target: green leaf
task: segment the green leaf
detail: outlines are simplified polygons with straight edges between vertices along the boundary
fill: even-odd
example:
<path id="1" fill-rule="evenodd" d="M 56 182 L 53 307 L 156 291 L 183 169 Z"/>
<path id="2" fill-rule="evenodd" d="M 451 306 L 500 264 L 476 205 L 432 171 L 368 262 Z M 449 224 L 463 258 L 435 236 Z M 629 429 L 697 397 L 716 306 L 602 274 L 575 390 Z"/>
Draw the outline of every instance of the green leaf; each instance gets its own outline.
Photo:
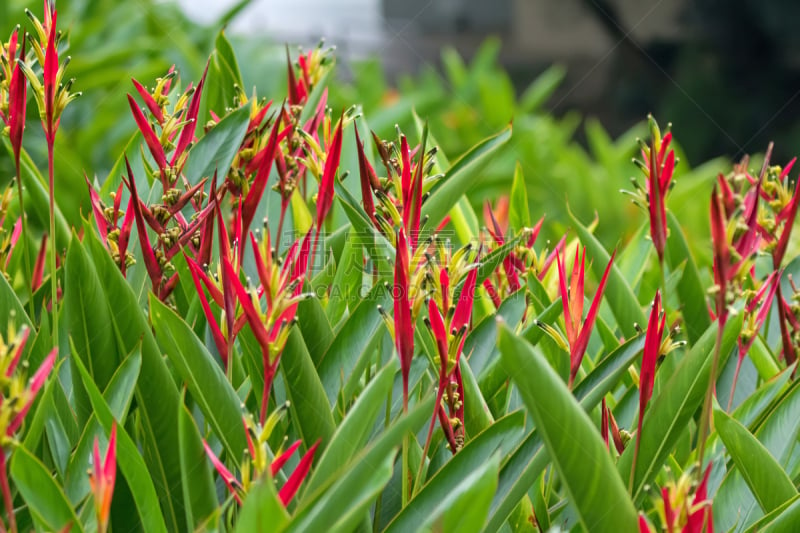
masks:
<path id="1" fill-rule="evenodd" d="M 101 282 L 110 303 L 108 307 L 120 353 L 129 353 L 141 343 L 142 365 L 136 391 L 137 410 L 141 426 L 141 447 L 143 455 L 159 496 L 159 503 L 171 531 L 183 531 L 181 526 L 183 513 L 177 510 L 183 509 L 179 455 L 177 445 L 177 419 L 179 400 L 178 390 L 151 331 L 151 327 L 132 290 L 107 252 L 93 232 L 84 232 L 84 241 L 79 246 L 88 246 Z"/>
<path id="2" fill-rule="evenodd" d="M 308 447 L 321 438 L 320 451 L 326 447 L 330 441 L 336 427 L 323 387 L 299 330 L 292 328 L 282 354 L 279 369 L 284 377 L 294 425 L 300 433 L 304 444 Z"/>
<path id="3" fill-rule="evenodd" d="M 248 492 L 237 518 L 235 533 L 278 533 L 284 530 L 289 521 L 289 516 L 285 508 L 279 499 L 273 481 L 265 479 L 253 485 Z"/>
<path id="4" fill-rule="evenodd" d="M 500 454 L 493 454 L 488 460 L 478 465 L 458 484 L 451 486 L 445 497 L 438 501 L 436 506 L 431 512 L 428 518 L 419 529 L 434 531 L 457 531 L 461 533 L 480 532 L 485 522 L 496 486 Z"/>
<path id="5" fill-rule="evenodd" d="M 516 231 L 522 228 L 531 226 L 526 184 L 520 163 L 518 162 L 515 168 L 510 197 L 509 214 L 509 223 L 511 228 Z"/>
<path id="6" fill-rule="evenodd" d="M 405 435 L 409 432 L 415 432 L 428 420 L 433 410 L 433 397 L 429 396 L 425 401 L 420 402 L 383 432 L 373 443 L 350 462 L 343 475 L 331 480 L 330 484 L 314 491 L 304 493 L 301 503 L 290 526 L 288 531 L 350 531 L 362 520 L 365 511 L 372 505 L 374 499 L 391 477 L 394 458 Z"/>
<path id="7" fill-rule="evenodd" d="M 391 302 L 390 291 L 379 283 L 358 305 L 351 313 L 317 366 L 318 373 L 330 405 L 334 405 L 340 393 L 347 399 L 354 393 L 358 382 L 371 354 L 370 348 L 375 341 L 382 326 L 382 318 L 377 309 L 378 304 L 387 309 Z"/>
<path id="8" fill-rule="evenodd" d="M 23 447 L 19 446 L 14 450 L 10 468 L 11 476 L 34 517 L 50 531 L 60 531 L 69 524 L 72 532 L 83 532 L 82 526 L 66 497 L 45 466 L 36 457 Z"/>
<path id="9" fill-rule="evenodd" d="M 688 427 L 690 421 L 704 400 L 710 376 L 714 348 L 717 335 L 717 323 L 714 322 L 681 361 L 672 375 L 663 384 L 660 391 L 650 402 L 644 417 L 640 448 L 633 489 L 633 498 L 635 502 L 644 495 L 642 491 L 647 484 L 651 482 L 664 463 L 678 439 Z M 720 369 L 731 352 L 741 329 L 742 317 L 739 315 L 728 320 L 723 333 L 720 355 Z M 634 447 L 629 446 L 618 460 L 618 469 L 624 480 L 629 479 Z"/>
<path id="10" fill-rule="evenodd" d="M 93 413 L 83 430 L 68 465 L 64 483 L 64 489 L 67 496 L 72 502 L 80 502 L 90 491 L 86 469 L 90 463 L 94 438 L 102 433 L 105 440 L 105 434 L 94 413 Z M 136 349 L 126 357 L 104 391 L 103 396 L 116 420 L 122 425 L 126 418 L 133 397 L 141 366 L 141 351 Z"/>
<path id="11" fill-rule="evenodd" d="M 307 483 L 306 491 L 311 492 L 328 481 L 355 457 L 366 443 L 374 425 L 376 419 L 381 410 L 383 402 L 391 391 L 395 375 L 399 369 L 399 358 L 392 357 L 387 364 L 369 383 L 338 427 L 329 444 L 320 458 L 315 469 Z"/>
<path id="12" fill-rule="evenodd" d="M 755 436 L 781 468 L 785 468 L 791 456 L 792 450 L 800 432 L 800 420 L 796 415 L 800 408 L 800 382 L 794 381 L 787 392 L 771 410 L 766 418 L 755 431 Z M 722 531 L 736 530 L 741 531 L 750 526 L 762 513 L 757 501 L 739 470 L 735 469 L 727 472 L 714 499 L 715 525 Z"/>
<path id="13" fill-rule="evenodd" d="M 81 358 L 100 390 L 105 389 L 117 367 L 118 359 L 117 350 L 107 306 L 107 299 L 93 263 L 84 247 L 78 244 L 78 236 L 74 235 L 67 253 L 65 268 L 64 314 L 66 326 L 76 349 L 74 355 Z M 80 426 L 84 425 L 91 414 L 91 410 L 88 399 L 80 383 L 80 378 L 78 372 L 73 372 L 72 380 L 76 404 L 75 410 Z"/>
<path id="14" fill-rule="evenodd" d="M 754 533 L 758 532 L 767 533 L 794 533 L 800 520 L 800 495 L 795 497 L 761 519 L 746 531 L 749 533 Z"/>
<path id="15" fill-rule="evenodd" d="M 355 308 L 359 300 L 363 269 L 363 256 L 359 234 L 352 227 L 345 242 L 344 249 L 336 266 L 336 270 L 326 310 L 327 316 L 331 324 L 337 324 L 348 308 Z"/>
<path id="16" fill-rule="evenodd" d="M 245 136 L 250 118 L 250 106 L 245 106 L 232 112 L 224 118 L 189 150 L 187 162 L 184 168 L 184 173 L 190 186 L 200 182 L 205 177 L 212 178 L 216 173 L 218 182 L 222 183 Z M 206 83 L 207 88 L 214 83 Z"/>
<path id="17" fill-rule="evenodd" d="M 486 430 L 472 439 L 426 483 L 420 491 L 390 523 L 385 530 L 385 533 L 413 530 L 420 517 L 430 516 L 448 496 L 455 487 L 465 482 L 470 474 L 492 459 L 498 453 L 504 457 L 519 442 L 524 430 L 524 414 L 520 411 L 516 411 L 495 422 Z"/>
<path id="18" fill-rule="evenodd" d="M 637 512 L 603 442 L 594 425 L 559 377 L 543 357 L 515 335 L 502 323 L 499 328 L 499 342 L 503 363 L 517 386 L 542 438 L 553 463 L 569 494 L 570 502 L 575 506 L 582 524 L 588 531 L 634 531 L 637 527 Z"/>
<path id="19" fill-rule="evenodd" d="M 720 409 L 716 409 L 714 413 L 714 426 L 733 460 L 762 509 L 765 513 L 769 513 L 798 494 L 790 478 L 765 447 L 740 423 Z"/>
<path id="20" fill-rule="evenodd" d="M 670 268 L 675 270 L 680 264 L 685 262 L 682 275 L 679 279 L 676 289 L 681 305 L 681 311 L 690 344 L 695 344 L 702 334 L 711 324 L 705 298 L 705 290 L 701 282 L 698 270 L 687 243 L 685 235 L 679 223 L 672 212 L 668 210 L 667 218 L 669 233 L 666 258 Z"/>
<path id="21" fill-rule="evenodd" d="M 626 337 L 636 335 L 635 323 L 641 326 L 647 323 L 647 319 L 644 314 L 633 291 L 615 264 L 611 266 L 604 294 L 605 298 L 609 304 L 617 321 L 617 325 Z M 591 262 L 591 267 L 598 279 L 602 276 L 610 257 L 596 237 L 568 210 L 569 216 L 574 224 L 582 244 L 586 246 Z"/>
<path id="22" fill-rule="evenodd" d="M 561 83 L 566 74 L 566 69 L 560 65 L 552 65 L 535 79 L 522 94 L 520 97 L 518 107 L 524 113 L 530 113 L 536 111 L 546 102 Z"/>
<path id="23" fill-rule="evenodd" d="M 130 437 L 122 424 L 117 424 L 117 466 L 125 478 L 131 491 L 143 529 L 149 532 L 166 532 L 167 528 L 162 515 L 152 477 L 135 442 Z M 79 372 L 97 418 L 106 433 L 109 434 L 115 421 L 113 413 L 80 360 L 76 359 L 76 366 Z"/>
<path id="24" fill-rule="evenodd" d="M 182 378 L 186 382 L 194 400 L 198 405 L 234 464 L 238 465 L 241 456 L 247 445 L 244 427 L 241 420 L 240 400 L 226 378 L 222 370 L 209 353 L 204 345 L 182 319 L 152 294 L 150 300 L 153 325 L 158 341 Z"/>
<path id="25" fill-rule="evenodd" d="M 186 516 L 186 520 L 190 530 L 196 531 L 203 528 L 207 522 L 217 510 L 218 504 L 214 482 L 198 428 L 191 414 L 185 405 L 181 405 L 178 417 L 178 429 L 180 456 Z"/>
<path id="26" fill-rule="evenodd" d="M 461 196 L 467 192 L 480 178 L 481 172 L 486 166 L 497 151 L 510 140 L 512 129 L 508 126 L 495 135 L 484 140 L 473 147 L 453 164 L 446 172 L 444 178 L 430 191 L 430 195 L 422 205 L 422 217 L 428 217 L 428 224 L 435 228 Z"/>

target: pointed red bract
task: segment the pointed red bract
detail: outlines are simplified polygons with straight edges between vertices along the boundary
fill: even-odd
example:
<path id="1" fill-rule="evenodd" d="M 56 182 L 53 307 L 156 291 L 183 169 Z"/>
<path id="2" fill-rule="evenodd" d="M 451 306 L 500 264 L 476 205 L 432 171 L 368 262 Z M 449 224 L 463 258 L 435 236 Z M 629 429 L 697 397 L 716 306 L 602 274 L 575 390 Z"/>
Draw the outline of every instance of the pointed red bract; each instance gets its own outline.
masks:
<path id="1" fill-rule="evenodd" d="M 271 476 L 275 476 L 298 448 L 303 441 L 297 440 L 286 450 L 272 461 L 270 467 Z"/>
<path id="2" fill-rule="evenodd" d="M 394 305 L 394 315 L 395 345 L 400 359 L 403 382 L 404 406 L 407 406 L 408 394 L 408 377 L 414 350 L 414 329 L 411 317 L 411 306 L 409 290 L 409 250 L 404 228 L 402 226 L 398 232 L 393 293 Z"/>
<path id="3" fill-rule="evenodd" d="M 131 80 L 135 88 L 143 100 L 146 106 L 159 124 L 163 125 L 164 119 L 163 111 L 152 96 L 136 79 L 132 78 Z"/>
<path id="4" fill-rule="evenodd" d="M 53 10 L 51 23 L 49 27 L 47 47 L 45 51 L 45 57 L 43 69 L 44 100 L 45 108 L 45 133 L 49 144 L 54 142 L 56 132 L 58 125 L 58 120 L 55 113 L 59 60 L 56 42 L 56 25 L 57 13 Z"/>
<path id="5" fill-rule="evenodd" d="M 197 123 L 199 110 L 202 93 L 209 66 L 207 62 L 204 72 L 194 91 L 190 104 L 184 119 L 186 123 L 183 127 L 175 150 L 169 165 L 174 166 L 189 145 L 193 141 Z"/>
<path id="6" fill-rule="evenodd" d="M 301 459 L 297 466 L 280 490 L 278 496 L 285 507 L 288 504 L 297 492 L 300 486 L 307 476 L 312 464 L 315 452 L 320 443 L 319 439 L 306 453 Z"/>
<path id="7" fill-rule="evenodd" d="M 241 486 L 239 482 L 235 477 L 219 459 L 204 439 L 203 444 L 206 453 L 217 471 L 230 492 L 239 505 L 241 505 L 242 501 L 237 488 Z"/>
<path id="8" fill-rule="evenodd" d="M 166 155 L 158 137 L 132 96 L 128 94 L 129 105 L 137 125 L 159 169 L 163 171 L 167 166 Z M 165 183 L 165 188 L 169 185 Z"/>

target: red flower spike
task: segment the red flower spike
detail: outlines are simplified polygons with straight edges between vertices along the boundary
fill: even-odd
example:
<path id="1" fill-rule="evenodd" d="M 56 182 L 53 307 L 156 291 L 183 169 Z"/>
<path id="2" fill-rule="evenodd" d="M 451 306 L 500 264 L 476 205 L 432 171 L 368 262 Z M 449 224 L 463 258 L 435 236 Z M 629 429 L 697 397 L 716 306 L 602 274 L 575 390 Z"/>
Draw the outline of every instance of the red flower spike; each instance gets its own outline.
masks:
<path id="1" fill-rule="evenodd" d="M 162 172 L 162 180 L 165 179 L 163 171 L 167 166 L 166 155 L 158 137 L 132 96 L 128 93 L 128 98 L 129 104 L 136 123 L 157 165 Z M 165 190 L 170 184 L 164 183 Z"/>
<path id="2" fill-rule="evenodd" d="M 27 97 L 27 80 L 23 73 L 18 61 L 13 61 L 14 68 L 8 88 L 8 113 L 9 137 L 14 155 L 15 165 L 19 170 L 20 162 L 20 156 L 25 125 Z M 25 37 L 23 37 L 23 42 L 20 57 L 24 59 L 25 47 Z M 14 54 L 9 46 L 10 61 L 14 59 Z M 16 38 L 16 29 L 14 35 Z"/>
<path id="3" fill-rule="evenodd" d="M 103 207 L 100 198 L 85 173 L 84 174 L 85 182 L 86 182 L 90 197 L 93 215 L 103 244 L 106 245 L 109 224 L 105 217 Z"/>
<path id="4" fill-rule="evenodd" d="M 317 226 L 314 247 L 314 253 L 312 257 L 315 253 L 321 228 L 326 217 L 332 206 L 334 195 L 334 181 L 336 173 L 339 168 L 342 144 L 342 130 L 344 119 L 343 114 L 334 131 L 333 137 L 330 146 L 327 151 L 325 164 L 323 174 L 320 181 L 317 204 L 316 223 Z"/>
<path id="5" fill-rule="evenodd" d="M 708 482 L 712 466 L 710 463 L 705 472 L 702 480 L 695 493 L 692 506 L 693 510 L 689 512 L 688 521 L 682 533 L 714 533 L 713 520 L 713 514 L 711 504 L 708 500 L 707 491 Z"/>
<path id="6" fill-rule="evenodd" d="M 640 377 L 639 404 L 639 413 L 636 440 L 636 448 L 634 452 L 634 465 L 631 469 L 635 469 L 635 459 L 638 455 L 642 432 L 642 424 L 646 407 L 652 395 L 656 370 L 666 319 L 662 309 L 660 294 L 657 290 L 653 303 L 646 333 Z"/>
<path id="7" fill-rule="evenodd" d="M 428 312 L 431 330 L 436 343 L 440 358 L 442 377 L 446 376 L 446 371 L 448 364 L 448 338 L 445 324 L 435 300 L 432 298 L 428 300 Z M 440 387 L 441 390 L 441 382 Z"/>
<path id="8" fill-rule="evenodd" d="M 727 240 L 726 227 L 723 214 L 722 198 L 719 194 L 716 184 L 712 193 L 710 205 L 710 223 L 714 257 L 713 263 L 714 279 L 717 286 L 716 295 L 716 311 L 721 327 L 725 324 L 728 314 L 726 298 L 727 282 L 729 278 L 730 254 Z"/>
<path id="9" fill-rule="evenodd" d="M 393 288 L 395 343 L 398 354 L 400 358 L 403 381 L 403 394 L 404 406 L 407 407 L 408 401 L 408 379 L 414 351 L 414 327 L 411 317 L 411 307 L 409 291 L 409 250 L 404 228 L 402 226 L 399 231 L 397 241 L 394 284 Z"/>
<path id="10" fill-rule="evenodd" d="M 48 234 L 43 234 L 33 271 L 31 284 L 34 292 L 41 286 L 43 280 L 44 270 L 47 254 L 47 246 Z"/>
<path id="11" fill-rule="evenodd" d="M 585 247 L 582 258 L 577 251 L 570 282 L 571 291 L 567 291 L 565 270 L 560 258 L 560 254 L 556 252 L 559 276 L 559 285 L 562 299 L 568 344 L 570 348 L 570 375 L 568 385 L 571 388 L 585 354 L 608 277 L 616 252 L 612 253 L 597 290 L 586 318 L 581 326 L 584 292 Z"/>
<path id="12" fill-rule="evenodd" d="M 184 118 L 185 123 L 183 127 L 174 153 L 170 162 L 170 166 L 174 166 L 194 138 L 202 93 L 209 66 L 209 62 L 207 62 L 205 69 L 197 86 L 194 91 L 188 110 Z"/>
<path id="13" fill-rule="evenodd" d="M 55 116 L 56 99 L 59 64 L 58 52 L 55 39 L 57 31 L 56 26 L 57 13 L 53 10 L 51 23 L 49 26 L 47 47 L 45 53 L 45 57 L 43 71 L 44 98 L 46 123 L 45 132 L 48 143 L 54 142 L 56 131 L 58 127 L 58 120 Z M 45 19 L 47 19 L 47 9 L 45 12 Z"/>
<path id="14" fill-rule="evenodd" d="M 161 281 L 162 273 L 161 268 L 154 254 L 145 225 L 136 185 L 135 179 L 127 157 L 125 159 L 128 177 L 127 183 L 131 193 L 133 201 L 132 203 L 136 224 L 146 269 L 150 278 L 154 293 L 157 291 Z"/>
<path id="15" fill-rule="evenodd" d="M 297 466 L 280 490 L 278 496 L 285 507 L 294 496 L 302 483 L 307 476 L 312 464 L 315 452 L 321 442 L 318 440 L 306 453 L 301 459 Z"/>
<path id="16" fill-rule="evenodd" d="M 358 152 L 359 172 L 363 206 L 370 219 L 376 227 L 379 227 L 375 214 L 375 209 L 372 190 L 375 188 L 379 188 L 380 184 L 374 169 L 365 154 L 364 147 L 359 135 L 358 129 L 356 124 L 354 124 L 356 143 Z"/>
<path id="17" fill-rule="evenodd" d="M 288 96 L 289 104 L 293 106 L 302 104 L 301 94 L 299 89 L 297 80 L 295 75 L 294 66 L 293 66 L 287 44 L 286 50 L 287 68 Z"/>
<path id="18" fill-rule="evenodd" d="M 10 249 L 5 262 L 5 268 L 7 269 L 10 260 L 13 252 L 20 237 L 22 233 L 22 217 L 18 218 L 13 227 L 10 239 Z"/>
<path id="19" fill-rule="evenodd" d="M 423 172 L 425 152 L 425 145 L 427 138 L 427 126 L 422 136 L 422 141 L 418 149 L 419 159 L 415 167 L 411 183 L 411 188 L 409 192 L 408 209 L 408 213 L 410 220 L 407 220 L 411 238 L 412 249 L 416 251 L 420 233 L 421 212 L 422 200 L 423 178 Z"/>
<path id="20" fill-rule="evenodd" d="M 640 514 L 638 522 L 639 526 L 639 532 L 642 533 L 654 533 L 644 515 Z"/>
<path id="21" fill-rule="evenodd" d="M 617 423 L 613 414 L 609 408 L 608 414 L 611 432 L 611 437 L 617 451 L 620 455 L 624 452 L 625 444 L 622 439 Z"/>
<path id="22" fill-rule="evenodd" d="M 12 438 L 21 425 L 39 391 L 43 386 L 53 367 L 57 356 L 58 349 L 54 348 L 44 360 L 30 381 L 29 392 L 27 400 L 22 408 L 9 423 L 6 430 L 6 435 Z"/>
<path id="23" fill-rule="evenodd" d="M 302 441 L 298 440 L 291 445 L 288 449 L 278 456 L 271 462 L 270 469 L 271 475 L 275 476 L 289 459 L 293 454 L 299 447 Z"/>
<path id="24" fill-rule="evenodd" d="M 228 362 L 228 343 L 221 331 L 209 303 L 202 286 L 206 282 L 201 280 L 198 271 L 202 273 L 202 270 L 188 255 L 184 254 L 189 267 L 190 272 L 205 315 L 216 347 L 223 361 L 223 365 L 227 370 Z M 230 328 L 227 333 L 232 337 L 233 333 Z"/>
<path id="25" fill-rule="evenodd" d="M 238 504 L 241 505 L 242 501 L 238 491 L 236 487 L 241 487 L 240 483 L 235 477 L 216 456 L 204 438 L 203 443 L 205 451 L 218 473 Z"/>
<path id="26" fill-rule="evenodd" d="M 280 119 L 276 117 L 266 146 L 259 155 L 263 153 L 258 169 L 258 171 L 244 200 L 242 208 L 242 230 L 244 234 L 248 233 L 267 184 L 278 145 L 278 135 L 280 128 Z"/>
<path id="27" fill-rule="evenodd" d="M 136 90 L 143 100 L 146 106 L 156 120 L 161 125 L 163 125 L 164 119 L 163 111 L 149 92 L 136 79 L 132 78 L 131 80 Z"/>
<path id="28" fill-rule="evenodd" d="M 251 296 L 240 282 L 239 278 L 227 257 L 223 256 L 223 271 L 227 270 L 227 275 L 230 283 L 235 291 L 238 299 L 253 333 L 262 349 L 262 353 L 264 357 L 265 366 L 270 363 L 268 355 L 268 347 L 271 341 L 270 337 L 258 311 L 254 306 Z"/>
<path id="29" fill-rule="evenodd" d="M 117 427 L 114 421 L 110 435 L 105 459 L 101 460 L 98 440 L 95 436 L 93 452 L 93 462 L 89 477 L 91 489 L 94 495 L 95 509 L 99 532 L 103 533 L 107 531 L 110 514 L 110 509 L 115 483 L 117 466 L 116 461 L 116 441 Z"/>
<path id="30" fill-rule="evenodd" d="M 785 221 L 782 232 L 779 238 L 775 249 L 773 253 L 773 268 L 778 269 L 783 260 L 786 251 L 797 214 L 798 208 L 800 204 L 800 184 L 796 184 L 792 199 L 780 214 L 778 218 Z"/>
<path id="31" fill-rule="evenodd" d="M 24 327 L 23 329 L 15 341 L 16 346 L 15 349 L 15 354 L 6 371 L 5 377 L 10 379 L 19 362 L 24 351 L 24 349 L 30 334 L 30 328 Z"/>
<path id="32" fill-rule="evenodd" d="M 608 417 L 608 410 L 606 404 L 605 398 L 603 398 L 601 402 L 601 435 L 607 449 L 609 449 Z"/>

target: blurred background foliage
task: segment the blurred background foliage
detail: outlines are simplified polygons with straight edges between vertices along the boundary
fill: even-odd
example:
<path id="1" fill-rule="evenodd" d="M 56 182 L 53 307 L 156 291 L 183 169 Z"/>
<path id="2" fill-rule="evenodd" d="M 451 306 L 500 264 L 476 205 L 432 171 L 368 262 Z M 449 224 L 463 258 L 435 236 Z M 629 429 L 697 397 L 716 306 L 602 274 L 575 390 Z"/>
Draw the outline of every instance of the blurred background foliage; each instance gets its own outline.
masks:
<path id="1" fill-rule="evenodd" d="M 405 132 L 415 132 L 413 112 L 428 119 L 433 134 L 448 158 L 455 158 L 480 140 L 513 121 L 513 138 L 486 171 L 480 185 L 468 195 L 478 214 L 484 202 L 508 192 L 515 162 L 522 163 L 533 217 L 547 215 L 546 238 L 555 239 L 567 229 L 566 205 L 585 223 L 599 216 L 598 236 L 610 247 L 631 236 L 646 218 L 619 190 L 632 188 L 628 178 L 638 173 L 630 160 L 637 152 L 636 138 L 644 135 L 644 116 L 652 110 L 661 122 L 673 121 L 681 159 L 669 205 L 684 225 L 698 231 L 698 252 L 704 257 L 706 227 L 705 202 L 690 201 L 709 192 L 712 177 L 746 152 L 762 151 L 768 139 L 776 138 L 777 161 L 787 160 L 798 132 L 792 104 L 799 75 L 796 57 L 800 43 L 788 24 L 799 7 L 790 1 L 702 0 L 681 8 L 682 38 L 636 42 L 633 34 L 622 40 L 608 67 L 613 79 L 592 102 L 583 108 L 567 97 L 574 89 L 575 73 L 565 66 L 540 64 L 526 69 L 506 61 L 501 39 L 489 38 L 463 56 L 448 46 L 440 47 L 439 59 L 424 62 L 411 73 L 386 72 L 384 49 L 374 50 L 375 58 L 342 61 L 337 68 L 329 102 L 335 111 L 359 102 L 371 129 L 388 139 L 398 124 Z M 174 63 L 184 84 L 199 78 L 219 32 L 251 3 L 240 1 L 210 23 L 198 23 L 170 1 L 61 0 L 58 4 L 60 21 L 69 35 L 70 75 L 83 96 L 67 110 L 57 142 L 58 193 L 59 205 L 73 223 L 89 206 L 82 173 L 103 182 L 135 131 L 124 93 L 132 91 L 131 76 L 149 85 Z M 230 32 L 248 94 L 256 86 L 259 96 L 281 100 L 285 93 L 285 48 L 274 36 Z M 611 35 L 629 33 L 622 15 L 614 12 L 614 2 L 585 2 L 585 7 Z M 6 0 L 0 3 L 0 34 L 7 37 L 27 7 L 39 14 L 40 1 Z M 44 162 L 41 130 L 29 126 L 24 145 L 37 161 Z M 14 174 L 6 153 L 0 154 L 0 187 Z M 369 57 L 369 48 L 355 55 Z"/>

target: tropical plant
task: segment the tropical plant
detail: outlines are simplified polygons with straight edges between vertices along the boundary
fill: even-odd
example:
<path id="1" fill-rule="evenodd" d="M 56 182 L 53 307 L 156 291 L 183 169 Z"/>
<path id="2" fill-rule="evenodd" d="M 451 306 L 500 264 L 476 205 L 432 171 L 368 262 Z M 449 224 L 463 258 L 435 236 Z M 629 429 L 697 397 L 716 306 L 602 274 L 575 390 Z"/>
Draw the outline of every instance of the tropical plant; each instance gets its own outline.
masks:
<path id="1" fill-rule="evenodd" d="M 794 376 L 800 340 L 799 292 L 793 280 L 800 268 L 791 237 L 800 198 L 790 167 L 771 165 L 771 146 L 756 173 L 746 157 L 727 174 L 705 176 L 699 210 L 709 218 L 711 255 L 694 255 L 710 238 L 676 202 L 677 142 L 650 118 L 648 139 L 640 144 L 645 183 L 632 194 L 647 215 L 621 228 L 564 211 L 568 230 L 555 245 L 542 237 L 544 207 L 522 165 L 510 170 L 508 190 L 484 183 L 491 164 L 513 140 L 512 127 L 504 125 L 451 161 L 436 136 L 451 133 L 410 113 L 393 133 L 371 133 L 370 115 L 357 104 L 331 108 L 328 93 L 335 56 L 323 46 L 288 57 L 281 94 L 247 93 L 233 47 L 221 32 L 205 68 L 192 75 L 168 66 L 151 78 L 133 78 L 127 97 L 117 94 L 131 138 L 105 177 L 84 177 L 88 216 L 64 215 L 77 208 L 59 195 L 59 116 L 73 112 L 70 83 L 59 84 L 72 34 L 57 31 L 65 18 L 46 0 L 41 20 L 31 16 L 34 37 L 16 29 L 1 49 L 0 116 L 8 127 L 5 142 L 14 177 L 0 202 L 0 322 L 8 333 L 0 341 L 2 448 L 0 452 L 0 492 L 4 501 L 0 531 L 405 531 L 409 530 L 782 531 L 798 521 L 800 397 Z M 27 112 L 30 98 L 38 104 L 48 159 L 28 155 L 33 123 Z M 623 195 L 591 196 L 584 201 L 624 205 Z M 594 233 L 619 234 L 612 251 Z"/>

